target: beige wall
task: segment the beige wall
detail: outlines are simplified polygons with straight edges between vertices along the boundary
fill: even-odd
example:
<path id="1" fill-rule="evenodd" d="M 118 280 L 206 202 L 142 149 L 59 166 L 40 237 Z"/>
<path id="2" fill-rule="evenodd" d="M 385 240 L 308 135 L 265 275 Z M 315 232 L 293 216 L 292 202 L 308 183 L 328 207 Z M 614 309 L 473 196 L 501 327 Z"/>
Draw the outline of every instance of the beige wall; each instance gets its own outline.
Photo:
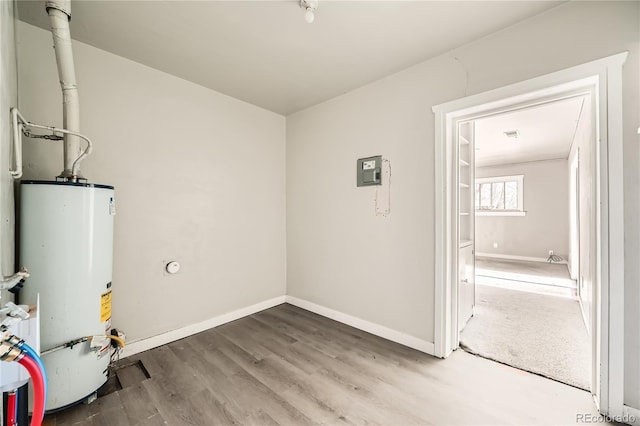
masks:
<path id="1" fill-rule="evenodd" d="M 115 221 L 113 325 L 124 330 L 132 341 L 195 323 L 284 294 L 286 286 L 285 265 L 285 119 L 281 116 L 79 42 L 73 42 L 81 105 L 81 128 L 95 143 L 95 151 L 83 164 L 83 171 L 91 182 L 115 185 L 117 204 Z M 27 118 L 35 122 L 62 125 L 61 97 L 50 33 L 24 23 L 19 23 L 20 107 Z M 26 140 L 25 145 L 25 179 L 51 179 L 62 170 L 61 144 Z M 163 260 L 178 260 L 183 266 L 176 276 L 163 275 Z"/>
<path id="2" fill-rule="evenodd" d="M 441 57 L 411 68 L 327 102 L 287 117 L 287 206 L 288 294 L 433 342 L 434 312 L 434 226 L 433 205 L 434 157 L 433 140 L 434 118 L 430 106 L 464 95 L 465 73 L 453 58 Z M 374 208 L 375 187 L 356 187 L 356 159 L 379 154 L 391 161 L 391 212 L 388 217 L 376 216 Z"/>
<path id="3" fill-rule="evenodd" d="M 524 208 L 527 216 L 476 216 L 476 253 L 546 258 L 550 249 L 566 260 L 569 250 L 569 215 L 568 192 L 568 167 L 566 159 L 550 160 L 476 168 L 476 178 L 515 175 L 524 175 Z M 498 244 L 498 248 L 493 248 L 493 242 Z"/>
<path id="4" fill-rule="evenodd" d="M 324 103 L 289 116 L 286 123 L 287 293 L 428 340 L 433 341 L 434 242 L 434 140 L 433 105 L 509 84 L 627 50 L 630 54 L 624 69 L 624 100 L 626 296 L 625 402 L 640 408 L 640 311 L 640 286 L 636 285 L 640 270 L 640 196 L 640 151 L 637 143 L 640 4 L 636 2 L 570 2 L 519 24 Z M 99 146 L 84 167 L 92 181 L 115 184 L 119 204 L 116 228 L 114 320 L 136 338 L 149 336 L 284 293 L 284 121 L 281 117 L 85 45 L 75 43 L 84 129 Z M 21 105 L 32 120 L 59 123 L 61 115 L 53 55 L 48 33 L 21 24 Z M 378 154 L 388 157 L 392 163 L 391 216 L 374 216 L 373 188 L 355 188 L 355 159 Z M 59 148 L 31 142 L 26 148 L 27 177 L 50 178 L 61 170 Z M 161 260 L 175 257 L 185 265 L 182 275 L 163 278 Z M 178 300 L 189 304 L 180 316 L 162 314 L 174 311 Z"/>
<path id="5" fill-rule="evenodd" d="M 0 188 L 0 276 L 8 276 L 14 273 L 14 233 L 15 225 L 13 180 L 8 172 L 11 166 L 12 144 L 10 116 L 10 108 L 17 105 L 17 69 L 14 30 L 16 21 L 15 16 L 14 3 L 10 1 L 0 1 L 0 140 Z M 3 303 L 7 301 L 6 294 L 2 294 Z"/>
<path id="6" fill-rule="evenodd" d="M 628 50 L 630 54 L 624 68 L 624 117 L 626 268 L 626 304 L 625 401 L 640 408 L 640 322 L 637 307 L 640 303 L 640 291 L 636 281 L 640 273 L 640 224 L 639 169 L 640 154 L 636 131 L 639 115 L 639 54 L 640 2 L 569 2 L 521 23 L 339 97 L 287 117 L 287 192 L 288 294 L 432 341 L 434 332 L 434 132 L 433 105 L 503 86 Z M 372 188 L 355 188 L 355 163 L 357 158 L 377 154 L 389 157 L 392 167 L 391 216 L 384 218 L 373 215 Z"/>

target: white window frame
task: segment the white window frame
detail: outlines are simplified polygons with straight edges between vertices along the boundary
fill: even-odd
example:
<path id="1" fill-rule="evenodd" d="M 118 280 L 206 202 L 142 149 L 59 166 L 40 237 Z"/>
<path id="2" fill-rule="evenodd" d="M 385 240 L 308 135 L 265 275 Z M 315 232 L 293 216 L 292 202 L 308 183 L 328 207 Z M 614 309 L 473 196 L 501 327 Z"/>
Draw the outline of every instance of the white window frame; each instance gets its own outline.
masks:
<path id="1" fill-rule="evenodd" d="M 516 210 L 509 209 L 499 210 L 480 210 L 476 209 L 475 212 L 476 216 L 526 216 L 526 211 L 524 211 L 524 175 L 512 175 L 508 176 L 497 176 L 481 178 L 475 178 L 474 190 L 475 192 L 475 185 L 485 183 L 503 182 L 516 181 L 518 184 L 518 206 Z M 475 206 L 475 199 L 474 201 L 474 208 Z"/>

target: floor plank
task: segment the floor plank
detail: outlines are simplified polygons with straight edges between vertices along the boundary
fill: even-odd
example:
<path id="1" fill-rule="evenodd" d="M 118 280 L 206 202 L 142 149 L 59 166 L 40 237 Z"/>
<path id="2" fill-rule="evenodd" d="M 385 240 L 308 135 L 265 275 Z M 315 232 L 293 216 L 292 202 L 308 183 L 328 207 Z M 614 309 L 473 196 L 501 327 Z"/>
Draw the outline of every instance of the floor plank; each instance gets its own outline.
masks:
<path id="1" fill-rule="evenodd" d="M 284 304 L 216 328 L 122 360 L 123 366 L 141 360 L 151 378 L 138 377 L 122 389 L 102 397 L 90 405 L 81 405 L 47 416 L 48 425 L 234 425 L 297 425 L 318 424 L 343 425 L 384 424 L 482 425 L 515 424 L 575 424 L 579 413 L 597 414 L 589 393 L 459 351 L 443 361 L 290 305 Z"/>

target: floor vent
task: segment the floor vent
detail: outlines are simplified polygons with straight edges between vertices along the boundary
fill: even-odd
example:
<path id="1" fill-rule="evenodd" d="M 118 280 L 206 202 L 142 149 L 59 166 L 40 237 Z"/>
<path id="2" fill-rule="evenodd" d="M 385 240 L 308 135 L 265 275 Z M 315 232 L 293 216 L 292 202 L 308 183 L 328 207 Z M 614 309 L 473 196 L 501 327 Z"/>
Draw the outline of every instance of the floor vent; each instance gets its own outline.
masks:
<path id="1" fill-rule="evenodd" d="M 109 377 L 107 381 L 97 392 L 97 397 L 99 398 L 105 396 L 122 389 L 122 387 L 116 375 L 112 372 Z M 87 401 L 90 402 L 92 401 Z"/>
<path id="2" fill-rule="evenodd" d="M 97 396 L 101 397 L 125 388 L 136 385 L 151 377 L 141 360 L 138 360 L 131 363 L 117 367 L 112 371 L 108 380 L 100 389 Z"/>
<path id="3" fill-rule="evenodd" d="M 140 359 L 134 362 L 120 367 L 115 370 L 115 374 L 120 384 L 121 388 L 125 388 L 136 385 L 151 377 L 148 371 Z"/>

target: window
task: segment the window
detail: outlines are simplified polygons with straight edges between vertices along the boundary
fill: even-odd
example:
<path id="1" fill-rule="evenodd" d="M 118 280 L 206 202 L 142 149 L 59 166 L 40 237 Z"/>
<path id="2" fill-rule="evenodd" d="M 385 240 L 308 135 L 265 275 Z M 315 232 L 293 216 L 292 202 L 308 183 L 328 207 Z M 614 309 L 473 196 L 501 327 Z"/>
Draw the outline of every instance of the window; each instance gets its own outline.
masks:
<path id="1" fill-rule="evenodd" d="M 475 179 L 475 203 L 476 215 L 513 216 L 523 216 L 527 214 L 523 209 L 523 181 L 524 175 L 481 178 Z"/>

